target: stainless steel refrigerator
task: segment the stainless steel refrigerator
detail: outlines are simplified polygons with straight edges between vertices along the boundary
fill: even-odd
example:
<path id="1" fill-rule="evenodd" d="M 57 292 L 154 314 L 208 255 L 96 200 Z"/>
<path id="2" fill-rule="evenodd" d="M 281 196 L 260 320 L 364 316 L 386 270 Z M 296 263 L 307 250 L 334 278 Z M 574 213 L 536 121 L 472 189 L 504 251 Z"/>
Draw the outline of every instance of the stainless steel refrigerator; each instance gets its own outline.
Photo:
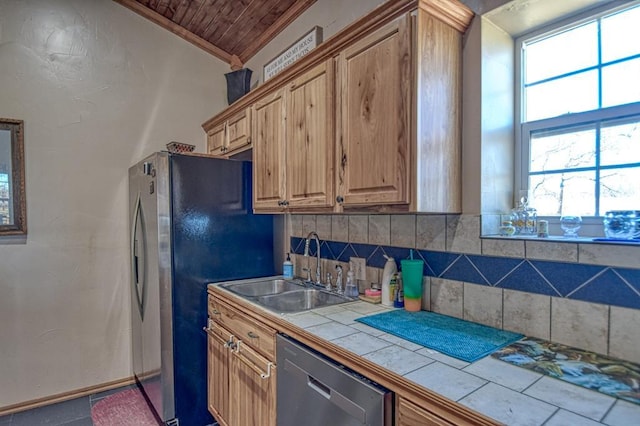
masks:
<path id="1" fill-rule="evenodd" d="M 147 400 L 161 421 L 169 425 L 200 426 L 214 423 L 207 409 L 207 350 L 205 328 L 207 317 L 207 284 L 211 282 L 275 275 L 274 253 L 274 217 L 267 215 L 253 215 L 251 201 L 251 162 L 160 152 L 151 155 L 129 169 L 129 189 L 131 252 L 131 288 L 133 372 Z"/>

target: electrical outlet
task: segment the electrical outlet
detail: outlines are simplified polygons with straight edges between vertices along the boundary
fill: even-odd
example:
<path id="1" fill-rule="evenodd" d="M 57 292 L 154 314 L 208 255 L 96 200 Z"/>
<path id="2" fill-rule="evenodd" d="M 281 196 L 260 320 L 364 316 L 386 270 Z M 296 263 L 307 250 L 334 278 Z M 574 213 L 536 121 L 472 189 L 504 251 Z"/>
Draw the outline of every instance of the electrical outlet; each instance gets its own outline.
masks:
<path id="1" fill-rule="evenodd" d="M 363 258 L 351 257 L 350 262 L 353 266 L 354 275 L 357 280 L 366 280 L 366 259 Z"/>

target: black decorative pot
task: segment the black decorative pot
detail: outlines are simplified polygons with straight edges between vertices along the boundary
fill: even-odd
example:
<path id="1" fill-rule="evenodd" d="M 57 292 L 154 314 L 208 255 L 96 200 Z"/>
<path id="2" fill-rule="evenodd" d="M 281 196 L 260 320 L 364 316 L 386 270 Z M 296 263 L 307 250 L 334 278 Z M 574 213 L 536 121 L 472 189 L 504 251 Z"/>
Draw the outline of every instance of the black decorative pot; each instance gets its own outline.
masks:
<path id="1" fill-rule="evenodd" d="M 228 104 L 230 105 L 245 94 L 249 92 L 250 88 L 250 83 L 252 72 L 252 70 L 247 68 L 242 68 L 242 69 L 227 73 L 225 75 L 227 83 L 227 96 Z"/>

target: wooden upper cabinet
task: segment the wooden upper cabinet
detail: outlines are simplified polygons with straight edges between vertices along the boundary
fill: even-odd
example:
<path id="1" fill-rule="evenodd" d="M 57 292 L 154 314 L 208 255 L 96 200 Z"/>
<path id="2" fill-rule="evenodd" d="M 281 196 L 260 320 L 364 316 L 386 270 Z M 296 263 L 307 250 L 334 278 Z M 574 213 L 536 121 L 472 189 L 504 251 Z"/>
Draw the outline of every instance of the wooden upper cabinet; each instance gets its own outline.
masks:
<path id="1" fill-rule="evenodd" d="M 328 60 L 296 78 L 286 86 L 286 119 L 287 123 L 285 148 L 286 158 L 286 195 L 287 207 L 292 208 L 304 207 L 313 208 L 333 206 L 334 193 L 333 158 L 334 148 L 334 89 L 335 85 L 333 60 Z"/>
<path id="2" fill-rule="evenodd" d="M 238 151 L 243 148 L 251 145 L 251 109 L 247 108 L 229 119 L 227 122 L 227 154 L 233 152 Z"/>
<path id="3" fill-rule="evenodd" d="M 332 60 L 327 60 L 298 76 L 282 88 L 258 101 L 253 105 L 253 115 L 254 207 L 255 211 L 279 211 L 301 209 L 332 209 L 334 194 L 333 162 L 334 158 L 334 102 L 335 72 Z"/>
<path id="4" fill-rule="evenodd" d="M 389 0 L 369 14 L 354 22 L 244 97 L 227 110 L 203 124 L 209 140 L 209 152 L 215 153 L 218 146 L 235 147 L 235 140 L 248 140 L 253 144 L 254 178 L 254 210 L 265 212 L 405 212 L 458 213 L 462 212 L 461 103 L 461 77 L 462 37 L 473 16 L 473 12 L 457 0 Z M 217 127 L 224 118 L 223 143 L 219 142 L 221 129 Z M 234 121 L 236 114 L 245 115 Z"/>
<path id="5" fill-rule="evenodd" d="M 421 212 L 461 213 L 462 209 L 461 99 L 462 93 L 462 35 L 460 31 L 419 8 L 414 20 L 415 43 L 413 56 L 416 62 L 413 94 L 415 98 L 415 124 L 412 130 L 415 134 L 415 150 L 412 154 L 412 181 L 414 185 L 414 191 L 411 210 Z"/>
<path id="6" fill-rule="evenodd" d="M 245 108 L 221 123 L 214 124 L 207 132 L 207 150 L 209 154 L 216 155 L 232 155 L 250 148 L 252 143 L 251 134 L 251 108 Z"/>
<path id="7" fill-rule="evenodd" d="M 284 149 L 285 127 L 285 106 L 284 89 L 280 89 L 255 102 L 253 109 L 253 180 L 254 210 L 276 210 L 285 208 L 282 203 L 285 199 L 284 163 L 285 159 Z"/>
<path id="8" fill-rule="evenodd" d="M 339 82 L 341 103 L 337 114 L 340 121 L 337 163 L 337 195 L 345 205 L 409 204 L 409 156 L 411 132 L 409 126 L 411 103 L 410 88 L 411 84 L 410 21 L 408 16 L 403 16 L 350 45 L 339 54 Z"/>
<path id="9" fill-rule="evenodd" d="M 209 154 L 216 155 L 223 155 L 226 141 L 226 122 L 217 125 L 207 132 L 207 150 Z"/>

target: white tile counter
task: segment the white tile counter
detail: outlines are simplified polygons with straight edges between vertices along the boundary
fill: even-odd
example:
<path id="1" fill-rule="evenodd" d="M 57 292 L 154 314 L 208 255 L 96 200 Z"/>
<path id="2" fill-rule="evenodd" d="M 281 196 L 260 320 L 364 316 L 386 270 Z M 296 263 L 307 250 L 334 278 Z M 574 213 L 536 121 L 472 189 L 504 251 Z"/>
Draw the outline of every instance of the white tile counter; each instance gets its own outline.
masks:
<path id="1" fill-rule="evenodd" d="M 625 426 L 640 424 L 640 405 L 621 400 L 488 357 L 483 358 L 471 364 L 448 356 L 357 322 L 357 318 L 385 311 L 386 307 L 358 301 L 299 313 L 279 315 L 282 319 L 359 356 L 363 357 L 420 385 L 507 425 L 583 426 L 596 425 Z"/>

